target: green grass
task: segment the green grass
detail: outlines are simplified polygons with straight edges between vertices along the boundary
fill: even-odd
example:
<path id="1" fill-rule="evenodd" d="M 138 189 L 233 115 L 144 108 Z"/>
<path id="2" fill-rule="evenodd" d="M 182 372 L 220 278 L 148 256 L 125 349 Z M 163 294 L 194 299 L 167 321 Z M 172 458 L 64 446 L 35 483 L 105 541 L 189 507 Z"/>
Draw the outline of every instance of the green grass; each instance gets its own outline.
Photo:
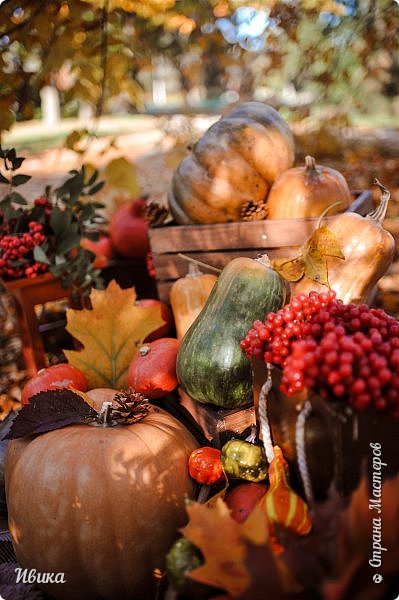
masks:
<path id="1" fill-rule="evenodd" d="M 75 119 L 61 119 L 59 123 L 51 127 L 47 127 L 39 120 L 34 120 L 27 122 L 23 122 L 14 124 L 10 131 L 2 133 L 2 143 L 3 147 L 8 148 L 14 147 L 18 152 L 25 151 L 33 153 L 37 153 L 62 146 L 65 140 L 70 133 L 75 130 L 85 128 L 99 136 L 105 136 L 122 135 L 138 133 L 153 129 L 156 125 L 156 118 L 148 115 L 128 115 L 124 116 L 105 117 L 100 120 L 98 124 L 92 122 Z"/>
<path id="2" fill-rule="evenodd" d="M 61 119 L 59 123 L 52 127 L 47 127 L 39 120 L 15 123 L 9 132 L 2 132 L 2 145 L 6 148 L 14 147 L 19 152 L 25 152 L 33 154 L 60 147 L 64 144 L 66 138 L 72 131 L 86 127 L 100 136 L 112 136 L 132 134 L 152 130 L 159 126 L 159 116 L 141 114 L 139 115 L 123 115 L 102 117 L 98 123 L 71 118 Z M 367 115 L 354 113 L 350 115 L 351 124 L 355 127 L 378 128 L 398 128 L 398 115 L 389 110 L 376 110 Z"/>

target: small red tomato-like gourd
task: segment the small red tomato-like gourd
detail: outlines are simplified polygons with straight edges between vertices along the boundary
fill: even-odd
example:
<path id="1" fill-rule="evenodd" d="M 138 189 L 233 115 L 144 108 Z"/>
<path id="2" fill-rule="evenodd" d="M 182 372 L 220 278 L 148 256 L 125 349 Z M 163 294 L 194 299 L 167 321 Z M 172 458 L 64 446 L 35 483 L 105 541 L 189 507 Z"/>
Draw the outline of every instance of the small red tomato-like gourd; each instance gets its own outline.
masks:
<path id="1" fill-rule="evenodd" d="M 196 265 L 190 264 L 187 275 L 176 280 L 173 284 L 170 291 L 170 302 L 175 322 L 177 338 L 181 340 L 203 308 L 217 280 L 215 275 L 202 273 Z"/>
<path id="2" fill-rule="evenodd" d="M 224 500 L 231 512 L 233 519 L 239 523 L 244 522 L 248 517 L 256 505 L 266 493 L 268 489 L 267 485 L 261 483 L 251 482 L 247 482 L 238 485 L 228 492 L 224 498 Z"/>
<path id="3" fill-rule="evenodd" d="M 293 491 L 289 484 L 289 470 L 288 465 L 279 446 L 274 446 L 274 457 L 269 466 L 268 472 L 270 485 L 269 489 L 261 501 L 261 505 L 265 508 L 268 519 L 272 527 L 276 524 L 282 525 L 293 533 L 301 536 L 306 535 L 310 532 L 312 525 L 307 504 L 303 500 L 300 496 Z M 278 545 L 274 544 L 274 548 L 278 550 Z"/>
<path id="4" fill-rule="evenodd" d="M 28 404 L 31 397 L 40 392 L 48 390 L 64 388 L 73 388 L 82 391 L 87 391 L 87 380 L 85 375 L 81 370 L 74 366 L 67 363 L 62 363 L 42 369 L 34 376 L 29 380 L 22 390 L 21 399 L 22 404 Z"/>
<path id="5" fill-rule="evenodd" d="M 144 298 L 136 301 L 136 305 L 144 307 L 160 306 L 162 318 L 166 323 L 148 335 L 144 340 L 144 342 L 151 342 L 157 339 L 164 337 L 168 337 L 172 333 L 173 327 L 173 318 L 170 310 L 167 304 L 157 299 L 148 298 Z"/>
<path id="6" fill-rule="evenodd" d="M 100 234 L 98 240 L 92 240 L 88 238 L 83 237 L 80 244 L 82 247 L 93 252 L 96 255 L 104 257 L 108 259 L 113 258 L 114 254 L 114 250 L 110 236 L 104 234 Z"/>
<path id="7" fill-rule="evenodd" d="M 189 473 L 192 478 L 199 483 L 205 485 L 211 485 L 219 481 L 223 475 L 223 467 L 220 459 L 221 451 L 215 448 L 206 446 L 197 449 L 192 452 L 189 458 L 188 464 L 189 468 Z"/>
<path id="8" fill-rule="evenodd" d="M 165 555 L 178 536 L 178 529 L 186 523 L 185 498 L 194 498 L 195 486 L 187 471 L 187 459 L 197 443 L 181 423 L 164 411 L 154 407 L 140 421 L 131 424 L 73 425 L 39 435 L 11 440 L 7 452 L 5 472 L 9 526 L 18 562 L 22 569 L 36 569 L 37 573 L 62 573 L 65 583 L 41 582 L 40 588 L 57 600 L 81 599 L 88 600 L 126 600 L 156 597 L 157 580 L 154 576 L 154 569 L 165 569 Z"/>
<path id="9" fill-rule="evenodd" d="M 291 168 L 283 172 L 272 185 L 267 199 L 268 219 L 319 217 L 326 208 L 335 204 L 330 214 L 341 212 L 345 211 L 352 202 L 351 194 L 346 180 L 340 172 L 329 167 L 317 165 L 313 157 L 307 156 L 305 160 L 305 166 Z"/>
<path id="10" fill-rule="evenodd" d="M 111 218 L 109 230 L 112 243 L 117 252 L 123 257 L 130 258 L 144 258 L 150 250 L 150 246 L 148 232 L 148 222 L 145 218 L 144 211 L 146 205 L 144 199 L 136 198 L 127 204 L 116 210 Z"/>
<path id="11" fill-rule="evenodd" d="M 179 341 L 174 338 L 160 338 L 141 347 L 129 366 L 128 375 L 128 385 L 136 391 L 141 393 L 149 399 L 156 399 L 161 397 L 175 389 L 178 385 L 178 381 L 176 373 L 176 364 L 177 354 L 179 347 Z"/>

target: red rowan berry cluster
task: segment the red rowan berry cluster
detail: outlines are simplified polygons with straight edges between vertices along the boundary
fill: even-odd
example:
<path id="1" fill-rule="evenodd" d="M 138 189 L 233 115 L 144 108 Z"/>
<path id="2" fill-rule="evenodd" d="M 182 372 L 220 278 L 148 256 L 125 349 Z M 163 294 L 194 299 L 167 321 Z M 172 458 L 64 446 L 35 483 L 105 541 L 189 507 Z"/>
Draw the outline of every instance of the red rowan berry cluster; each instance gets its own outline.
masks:
<path id="1" fill-rule="evenodd" d="M 0 243 L 0 276 L 6 279 L 11 278 L 18 278 L 25 277 L 32 278 L 36 277 L 39 273 L 47 270 L 47 265 L 36 261 L 33 256 L 33 251 L 35 246 L 39 246 L 44 242 L 45 238 L 43 231 L 43 227 L 39 222 L 31 221 L 28 226 L 29 231 L 21 233 L 8 233 L 2 236 Z"/>
<path id="2" fill-rule="evenodd" d="M 380 410 L 387 410 L 393 416 L 399 418 L 399 322 L 382 310 L 365 305 L 345 304 L 336 298 L 335 293 L 330 290 L 324 293 L 313 292 L 296 296 L 289 303 L 276 313 L 272 312 L 267 315 L 265 322 L 256 321 L 240 344 L 248 357 L 256 357 L 282 368 L 281 391 L 289 395 L 310 387 L 324 397 L 347 400 L 354 408 L 361 410 L 370 404 Z"/>

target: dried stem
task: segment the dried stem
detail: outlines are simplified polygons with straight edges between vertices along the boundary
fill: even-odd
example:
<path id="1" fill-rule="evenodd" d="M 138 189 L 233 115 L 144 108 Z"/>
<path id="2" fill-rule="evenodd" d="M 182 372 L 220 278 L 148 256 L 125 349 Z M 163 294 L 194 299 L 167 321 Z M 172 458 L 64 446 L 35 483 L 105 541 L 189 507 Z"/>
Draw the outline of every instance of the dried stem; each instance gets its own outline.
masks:
<path id="1" fill-rule="evenodd" d="M 372 219 L 376 221 L 381 224 L 385 218 L 387 210 L 390 197 L 390 191 L 376 178 L 373 180 L 373 184 L 379 188 L 381 193 L 381 197 L 380 202 L 377 208 L 368 214 L 367 217 Z"/>
<path id="2" fill-rule="evenodd" d="M 222 269 L 217 268 L 207 264 L 203 262 L 178 252 L 177 256 L 187 261 L 192 263 L 203 267 L 209 270 L 219 273 L 221 273 Z"/>

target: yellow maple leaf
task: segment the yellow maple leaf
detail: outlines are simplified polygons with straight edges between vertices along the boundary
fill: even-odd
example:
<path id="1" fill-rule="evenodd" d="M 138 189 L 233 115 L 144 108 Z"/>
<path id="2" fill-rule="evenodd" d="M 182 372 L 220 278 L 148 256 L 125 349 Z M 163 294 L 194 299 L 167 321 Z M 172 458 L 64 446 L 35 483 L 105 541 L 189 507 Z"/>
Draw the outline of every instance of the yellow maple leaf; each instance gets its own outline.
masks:
<path id="1" fill-rule="evenodd" d="M 105 290 L 92 290 L 90 296 L 92 309 L 77 310 L 67 309 L 67 331 L 83 345 L 83 349 L 79 351 L 71 350 L 64 351 L 69 363 L 75 366 L 84 372 L 87 378 L 89 388 L 106 387 L 122 389 L 127 387 L 127 376 L 128 368 L 144 339 L 153 331 L 157 329 L 165 323 L 161 316 L 161 310 L 159 306 L 142 307 L 135 304 L 136 298 L 135 288 L 122 289 L 113 279 Z"/>

